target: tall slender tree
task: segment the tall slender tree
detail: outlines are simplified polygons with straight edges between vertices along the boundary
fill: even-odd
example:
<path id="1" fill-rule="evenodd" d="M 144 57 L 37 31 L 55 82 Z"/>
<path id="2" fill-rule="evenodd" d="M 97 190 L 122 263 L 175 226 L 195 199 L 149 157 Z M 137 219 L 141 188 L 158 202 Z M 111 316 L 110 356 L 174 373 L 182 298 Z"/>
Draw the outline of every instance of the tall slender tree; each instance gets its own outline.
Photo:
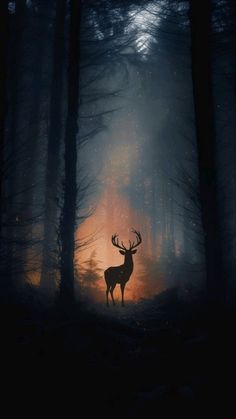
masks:
<path id="1" fill-rule="evenodd" d="M 58 209 L 56 203 L 58 183 L 60 158 L 60 150 L 62 126 L 62 108 L 64 72 L 65 34 L 66 0 L 56 0 L 56 16 L 54 36 L 54 47 L 52 79 L 50 104 L 49 127 L 49 131 L 47 153 L 45 197 L 44 232 L 44 238 L 43 257 L 41 279 L 41 285 L 43 289 L 53 292 L 55 287 L 55 274 L 54 263 L 56 250 L 56 237 L 57 217 Z"/>
<path id="2" fill-rule="evenodd" d="M 28 40 L 29 46 L 29 51 L 24 61 L 28 70 L 28 78 L 31 82 L 31 91 L 29 117 L 26 135 L 26 145 L 24 155 L 25 162 L 18 176 L 21 184 L 20 191 L 22 190 L 19 208 L 20 220 L 20 236 L 24 243 L 24 245 L 19 246 L 19 268 L 21 279 L 21 285 L 23 285 L 25 277 L 25 271 L 30 271 L 31 269 L 28 263 L 32 250 L 32 246 L 34 235 L 35 225 L 39 218 L 35 203 L 37 194 L 38 172 L 39 167 L 38 156 L 42 139 L 41 134 L 43 119 L 41 116 L 43 114 L 42 109 L 44 105 L 46 93 L 45 87 L 47 78 L 45 75 L 46 71 L 45 67 L 47 55 L 47 49 L 50 39 L 50 26 L 49 21 L 52 11 L 52 3 L 41 0 L 37 2 L 37 8 L 30 8 L 29 12 L 29 21 L 27 25 L 27 36 L 26 43 Z M 33 47 L 30 51 L 30 41 L 33 37 L 34 41 Z M 44 19 L 39 19 L 42 12 L 44 15 Z"/>
<path id="3" fill-rule="evenodd" d="M 67 114 L 65 134 L 65 142 L 64 161 L 65 167 L 64 190 L 63 206 L 62 210 L 60 228 L 61 252 L 61 270 L 60 297 L 64 300 L 73 300 L 74 296 L 74 250 L 75 248 L 74 237 L 76 222 L 77 176 L 76 170 L 77 162 L 77 146 L 78 124 L 79 98 L 80 62 L 80 32 L 81 10 L 81 0 L 70 0 L 70 17 L 69 40 L 69 55 L 68 78 L 68 99 Z"/>
<path id="4" fill-rule="evenodd" d="M 6 204 L 6 227 L 4 235 L 6 238 L 6 248 L 5 267 L 7 279 L 7 287 L 11 290 L 15 284 L 15 280 L 14 271 L 16 263 L 16 229 L 18 225 L 18 218 L 17 197 L 19 178 L 18 174 L 19 162 L 19 150 L 21 145 L 19 139 L 18 133 L 20 122 L 19 113 L 20 115 L 20 91 L 22 78 L 23 47 L 25 39 L 25 30 L 27 25 L 28 13 L 27 5 L 25 0 L 17 0 L 15 3 L 15 11 L 12 15 L 9 23 L 10 27 L 10 40 L 12 48 L 9 48 L 8 97 L 8 131 L 7 136 L 8 148 L 10 164 L 11 169 L 7 171 Z"/>
<path id="5" fill-rule="evenodd" d="M 199 186 L 199 192 L 201 208 L 201 215 L 204 234 L 205 255 L 208 296 L 211 302 L 218 303 L 224 298 L 226 281 L 222 252 L 222 238 L 217 185 L 217 156 L 216 135 L 214 121 L 214 109 L 213 96 L 211 46 L 211 23 L 212 15 L 211 10 L 212 4 L 211 0 L 206 0 L 203 7 L 198 0 L 190 0 L 191 43 L 192 80 L 193 86 L 193 93 L 195 112 L 196 135 L 198 154 Z"/>
<path id="6" fill-rule="evenodd" d="M 3 203 L 3 167 L 4 155 L 5 133 L 5 127 L 7 108 L 7 93 L 6 89 L 7 73 L 7 56 L 8 34 L 8 0 L 3 0 L 0 4 L 0 36 L 1 40 L 0 47 L 0 169 L 0 231 L 0 237 L 2 229 Z"/>

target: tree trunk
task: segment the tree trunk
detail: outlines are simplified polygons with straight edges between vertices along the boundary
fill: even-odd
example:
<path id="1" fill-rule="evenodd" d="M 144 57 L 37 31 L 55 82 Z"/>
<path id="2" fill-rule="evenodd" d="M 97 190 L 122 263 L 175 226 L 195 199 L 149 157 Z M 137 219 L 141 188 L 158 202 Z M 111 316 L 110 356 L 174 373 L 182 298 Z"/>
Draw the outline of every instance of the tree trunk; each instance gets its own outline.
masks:
<path id="1" fill-rule="evenodd" d="M 190 0 L 191 42 L 192 75 L 196 130 L 196 135 L 198 154 L 199 186 L 202 222 L 204 234 L 205 256 L 208 298 L 211 303 L 219 303 L 224 299 L 225 293 L 226 280 L 223 263 L 219 207 L 217 192 L 217 173 L 216 136 L 214 122 L 214 110 L 212 80 L 211 49 L 211 0 L 206 0 L 203 5 L 197 0 Z"/>
<path id="2" fill-rule="evenodd" d="M 7 55 L 8 33 L 8 0 L 2 0 L 0 3 L 0 37 L 1 41 L 0 46 L 0 239 L 2 235 L 2 228 L 4 205 L 3 178 L 4 176 L 4 156 L 5 134 L 5 126 L 7 110 L 7 93 L 6 89 L 7 75 Z"/>
<path id="3" fill-rule="evenodd" d="M 18 224 L 18 211 L 19 209 L 16 200 L 17 189 L 19 181 L 17 170 L 18 157 L 17 149 L 19 146 L 17 135 L 17 131 L 19 119 L 19 89 L 21 78 L 20 72 L 22 60 L 22 47 L 24 40 L 24 35 L 27 18 L 27 8 L 25 0 L 17 0 L 15 6 L 15 14 L 11 15 L 9 39 L 13 48 L 9 48 L 9 61 L 8 84 L 9 95 L 8 108 L 8 151 L 11 156 L 10 161 L 11 168 L 7 174 L 6 192 L 7 198 L 6 203 L 6 227 L 4 235 L 7 239 L 6 244 L 5 270 L 6 272 L 7 286 L 10 293 L 16 285 L 15 282 L 14 271 L 16 263 L 16 248 L 15 244 L 16 236 L 16 231 Z"/>
<path id="4" fill-rule="evenodd" d="M 7 88 L 6 90 L 7 82 L 7 61 L 8 39 L 9 34 L 8 33 L 8 0 L 2 0 L 0 3 L 0 40 L 1 38 L 0 47 L 0 250 L 1 260 L 0 265 L 1 287 L 1 291 L 3 291 L 5 287 L 5 282 L 3 278 L 5 279 L 5 262 L 4 264 L 5 256 L 6 244 L 3 239 L 3 227 L 6 210 L 5 208 L 4 193 L 5 193 L 4 188 L 4 165 L 5 143 L 6 143 L 5 136 L 5 128 L 7 112 Z"/>
<path id="5" fill-rule="evenodd" d="M 63 300 L 70 301 L 74 299 L 74 236 L 76 224 L 77 172 L 76 174 L 77 158 L 77 145 L 78 123 L 79 97 L 80 57 L 80 32 L 81 2 L 78 0 L 70 0 L 70 18 L 69 41 L 69 57 L 68 80 L 68 102 L 66 126 L 65 139 L 65 145 L 64 160 L 65 168 L 64 191 L 64 198 L 62 211 L 60 228 L 61 250 L 61 273 L 60 296 Z"/>
<path id="6" fill-rule="evenodd" d="M 151 187 L 151 223 L 152 227 L 151 232 L 151 246 L 152 256 L 153 260 L 156 260 L 157 256 L 157 210 L 156 187 L 157 175 L 155 166 L 154 164 L 152 168 Z"/>
<path id="7" fill-rule="evenodd" d="M 30 244 L 34 234 L 34 226 L 38 214 L 35 212 L 35 203 L 37 176 L 38 162 L 37 158 L 39 154 L 41 121 L 40 114 L 44 97 L 44 68 L 46 48 L 48 40 L 48 23 L 46 19 L 41 23 L 36 15 L 31 17 L 32 20 L 31 35 L 35 40 L 34 49 L 32 53 L 32 60 L 29 64 L 32 75 L 31 102 L 27 136 L 27 148 L 25 154 L 25 163 L 24 168 L 19 175 L 21 179 L 22 187 L 25 191 L 22 195 L 22 199 L 20 211 L 21 219 L 20 237 L 25 241 L 25 245 L 19 247 L 19 262 L 21 266 L 20 270 L 19 280 L 21 287 L 24 283 L 25 277 L 25 272 L 33 268 L 32 264 L 28 267 L 28 260 L 33 258 L 30 255 L 32 251 Z M 45 5 L 42 10 L 46 14 L 51 10 Z"/>
<path id="8" fill-rule="evenodd" d="M 49 127 L 49 131 L 47 153 L 45 196 L 44 234 L 43 255 L 41 277 L 41 288 L 51 294 L 55 292 L 55 265 L 56 243 L 57 234 L 56 229 L 58 214 L 57 216 L 58 209 L 56 203 L 58 185 L 60 152 L 61 135 L 62 125 L 62 107 L 63 85 L 63 64 L 65 49 L 65 26 L 66 4 L 66 0 L 57 0 L 56 5 L 56 17 L 54 34 L 53 67 L 50 104 Z"/>

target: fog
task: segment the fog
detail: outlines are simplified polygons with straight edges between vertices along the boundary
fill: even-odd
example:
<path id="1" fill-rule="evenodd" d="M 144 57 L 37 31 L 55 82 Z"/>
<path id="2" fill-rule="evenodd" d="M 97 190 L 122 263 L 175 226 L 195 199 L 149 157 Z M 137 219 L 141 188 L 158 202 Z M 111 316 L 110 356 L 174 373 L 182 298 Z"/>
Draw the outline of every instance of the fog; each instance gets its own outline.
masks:
<path id="1" fill-rule="evenodd" d="M 185 55 L 189 48 L 188 41 L 175 48 L 175 36 L 170 34 L 166 37 L 159 33 L 159 6 L 150 4 L 149 8 L 141 12 L 135 8 L 129 12 L 130 16 L 118 42 L 122 44 L 124 35 L 129 40 L 120 50 L 113 62 L 105 67 L 100 61 L 92 72 L 98 74 L 102 67 L 104 73 L 84 91 L 85 104 L 80 113 L 80 129 L 85 133 L 88 116 L 95 125 L 99 114 L 99 122 L 103 127 L 100 133 L 86 143 L 81 150 L 79 156 L 79 167 L 83 167 L 91 182 L 83 214 L 92 214 L 78 226 L 77 238 L 82 243 L 88 238 L 89 244 L 81 247 L 76 255 L 78 278 L 83 287 L 88 287 L 92 295 L 105 290 L 103 272 L 107 267 L 122 264 L 124 259 L 111 244 L 111 235 L 117 233 L 123 242 L 132 238 L 131 228 L 139 230 L 143 237 L 143 243 L 135 257 L 134 273 L 127 287 L 127 299 L 136 300 L 152 296 L 171 286 L 177 286 L 184 295 L 192 285 L 198 289 L 204 276 L 200 242 L 201 228 L 197 225 L 198 213 L 191 199 L 190 189 L 195 189 L 196 153 L 194 132 L 191 75 L 189 57 Z M 96 93 L 102 92 L 95 104 L 86 105 L 86 99 Z M 88 263 L 96 270 L 93 280 L 88 280 Z M 185 279 L 191 273 L 193 280 Z M 87 68 L 84 78 L 89 79 Z M 83 85 L 83 71 L 81 78 Z"/>

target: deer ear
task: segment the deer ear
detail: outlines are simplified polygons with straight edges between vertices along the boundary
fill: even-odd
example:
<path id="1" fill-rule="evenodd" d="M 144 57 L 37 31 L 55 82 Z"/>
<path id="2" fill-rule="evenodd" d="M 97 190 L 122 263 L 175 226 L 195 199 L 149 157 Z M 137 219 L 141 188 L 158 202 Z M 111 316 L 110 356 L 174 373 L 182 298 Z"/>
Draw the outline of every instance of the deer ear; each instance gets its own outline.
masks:
<path id="1" fill-rule="evenodd" d="M 135 254 L 137 251 L 137 250 L 135 250 L 131 252 L 133 253 L 131 254 Z"/>
<path id="2" fill-rule="evenodd" d="M 119 250 L 120 254 L 125 255 L 125 252 L 121 250 L 120 251 Z"/>

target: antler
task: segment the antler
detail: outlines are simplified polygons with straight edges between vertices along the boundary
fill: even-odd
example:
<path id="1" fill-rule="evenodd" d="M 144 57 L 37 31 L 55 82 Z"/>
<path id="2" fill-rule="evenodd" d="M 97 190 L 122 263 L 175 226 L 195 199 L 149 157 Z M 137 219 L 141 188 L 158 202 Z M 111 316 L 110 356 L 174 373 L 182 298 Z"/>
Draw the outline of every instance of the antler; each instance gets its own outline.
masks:
<path id="1" fill-rule="evenodd" d="M 115 234 L 112 236 L 112 240 L 111 240 L 113 245 L 116 247 L 117 247 L 123 250 L 127 250 L 122 241 L 120 246 L 119 242 L 118 237 L 118 236 L 119 235 Z"/>
<path id="2" fill-rule="evenodd" d="M 137 240 L 135 244 L 135 242 L 131 243 L 131 241 L 129 241 L 130 245 L 130 250 L 132 250 L 140 245 L 142 241 L 141 233 L 137 231 L 134 229 L 132 229 L 132 231 L 136 236 L 136 240 Z"/>

